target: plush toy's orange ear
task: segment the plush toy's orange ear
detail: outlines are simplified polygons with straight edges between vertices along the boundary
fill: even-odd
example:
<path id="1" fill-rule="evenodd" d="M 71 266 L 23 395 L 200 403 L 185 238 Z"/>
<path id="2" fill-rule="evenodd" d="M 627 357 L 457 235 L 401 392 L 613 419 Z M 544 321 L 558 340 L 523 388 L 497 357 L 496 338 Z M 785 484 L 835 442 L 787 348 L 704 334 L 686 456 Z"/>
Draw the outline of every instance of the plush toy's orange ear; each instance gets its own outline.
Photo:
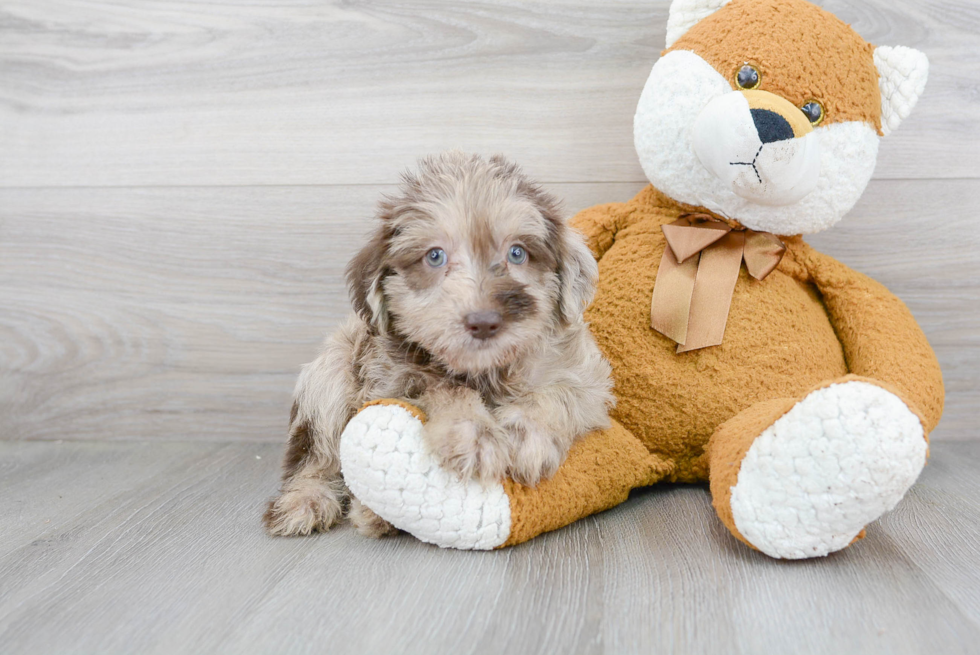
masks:
<path id="1" fill-rule="evenodd" d="M 882 103 L 881 114 L 881 130 L 885 136 L 896 129 L 903 120 L 908 117 L 924 90 L 928 78 L 929 66 L 928 59 L 924 53 L 911 48 L 900 46 L 895 47 L 881 46 L 874 50 L 874 61 L 879 74 L 879 85 Z"/>
<path id="2" fill-rule="evenodd" d="M 695 24 L 721 8 L 732 0 L 674 0 L 670 5 L 667 30 L 666 48 L 669 48 Z"/>

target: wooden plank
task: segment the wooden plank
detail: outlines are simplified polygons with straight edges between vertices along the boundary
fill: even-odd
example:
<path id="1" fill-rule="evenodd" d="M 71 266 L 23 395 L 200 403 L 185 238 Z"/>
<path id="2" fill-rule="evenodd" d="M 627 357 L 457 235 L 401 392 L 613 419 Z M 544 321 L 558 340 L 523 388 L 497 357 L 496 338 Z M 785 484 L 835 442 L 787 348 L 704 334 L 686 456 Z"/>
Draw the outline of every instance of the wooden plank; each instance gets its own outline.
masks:
<path id="1" fill-rule="evenodd" d="M 0 437 L 10 439 L 150 439 L 281 440 L 297 367 L 313 358 L 317 343 L 348 309 L 342 269 L 362 241 L 377 197 L 388 187 L 338 187 L 0 190 L 0 401 Z M 971 221 L 980 193 L 979 181 L 889 182 L 874 182 L 854 214 L 828 233 L 810 239 L 818 247 L 882 281 L 910 305 L 940 356 L 949 390 L 946 415 L 935 438 L 977 439 L 975 417 L 980 409 L 980 241 Z M 553 185 L 572 210 L 600 202 L 627 199 L 642 185 Z"/>
<path id="2" fill-rule="evenodd" d="M 3 459 L 26 461 L 26 484 L 4 488 L 2 526 L 36 523 L 33 533 L 14 547 L 5 545 L 0 562 L 0 642 L 6 652 L 169 652 L 153 644 L 167 642 L 166 630 L 174 630 L 169 638 L 179 642 L 190 635 L 181 631 L 182 622 L 191 619 L 196 625 L 193 635 L 198 639 L 216 629 L 216 623 L 206 626 L 208 613 L 217 621 L 228 616 L 219 607 L 233 608 L 245 595 L 262 594 L 291 563 L 317 547 L 316 540 L 282 540 L 271 550 L 261 548 L 270 542 L 260 531 L 260 498 L 273 491 L 278 457 L 274 445 L 251 446 L 206 444 L 24 444 L 27 448 L 0 443 Z M 55 486 L 35 480 L 56 474 L 61 482 Z M 25 504 L 35 507 L 26 513 L 17 509 Z M 242 575 L 243 564 L 251 574 Z"/>
<path id="3" fill-rule="evenodd" d="M 924 573 L 944 590 L 944 595 L 969 614 L 980 608 L 980 566 L 958 567 L 956 561 L 980 561 L 980 495 L 972 492 L 980 465 L 980 451 L 975 447 L 945 449 L 947 444 L 932 445 L 931 452 L 939 457 L 931 457 L 925 473 L 911 492 L 917 502 L 900 504 L 895 511 L 882 519 L 879 526 L 888 533 L 895 548 L 908 558 L 911 565 Z M 905 529 L 910 522 L 917 523 L 917 530 Z"/>
<path id="4" fill-rule="evenodd" d="M 0 9 L 0 186 L 270 185 L 388 183 L 420 154 L 455 147 L 484 152 L 501 151 L 525 163 L 538 178 L 553 182 L 644 181 L 632 144 L 632 116 L 643 85 L 663 46 L 669 0 L 514 2 L 508 0 L 344 3 L 211 1 L 178 4 L 147 0 L 122 3 L 93 0 L 6 1 Z M 975 46 L 980 24 L 974 5 L 964 0 L 921 3 L 910 0 L 827 0 L 823 3 L 874 43 L 914 46 L 928 52 L 934 66 L 926 95 L 905 126 L 882 143 L 878 179 L 976 177 L 980 174 L 980 106 L 973 100 L 980 67 Z"/>
<path id="5" fill-rule="evenodd" d="M 796 562 L 774 561 L 734 541 L 714 515 L 707 492 L 699 486 L 661 486 L 635 493 L 626 504 L 515 548 L 489 553 L 446 552 L 403 535 L 379 541 L 363 539 L 346 526 L 313 538 L 275 539 L 263 535 L 257 518 L 276 481 L 277 446 L 270 444 L 0 442 L 0 461 L 7 475 L 0 481 L 0 639 L 4 653 L 83 652 L 198 653 L 285 652 L 293 653 L 436 652 L 483 653 L 799 652 L 804 653 L 970 653 L 980 637 L 980 539 L 980 483 L 973 472 L 980 463 L 980 443 L 935 443 L 929 467 L 908 497 L 856 546 L 824 559 Z"/>

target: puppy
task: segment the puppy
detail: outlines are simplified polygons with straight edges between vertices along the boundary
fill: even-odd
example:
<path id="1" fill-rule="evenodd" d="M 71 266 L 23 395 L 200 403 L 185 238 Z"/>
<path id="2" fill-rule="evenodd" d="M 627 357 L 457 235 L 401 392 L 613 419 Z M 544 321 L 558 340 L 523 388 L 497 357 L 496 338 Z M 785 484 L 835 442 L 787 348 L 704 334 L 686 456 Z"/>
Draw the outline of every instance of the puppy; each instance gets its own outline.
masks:
<path id="1" fill-rule="evenodd" d="M 303 368 L 295 390 L 280 495 L 270 503 L 264 520 L 273 535 L 303 535 L 328 529 L 340 519 L 349 494 L 342 479 L 338 451 L 343 428 L 365 402 L 380 398 L 401 398 L 421 408 L 429 416 L 422 437 L 444 466 L 464 479 L 497 480 L 508 477 L 529 486 L 553 475 L 578 437 L 606 425 L 613 400 L 610 366 L 600 353 L 581 315 L 592 297 L 598 272 L 596 263 L 581 236 L 566 225 L 555 200 L 506 160 L 453 152 L 421 160 L 417 172 L 406 174 L 396 195 L 382 199 L 376 232 L 348 266 L 347 277 L 355 313 L 327 340 L 318 358 Z M 395 529 L 351 497 L 349 517 L 361 533 L 379 537 Z"/>

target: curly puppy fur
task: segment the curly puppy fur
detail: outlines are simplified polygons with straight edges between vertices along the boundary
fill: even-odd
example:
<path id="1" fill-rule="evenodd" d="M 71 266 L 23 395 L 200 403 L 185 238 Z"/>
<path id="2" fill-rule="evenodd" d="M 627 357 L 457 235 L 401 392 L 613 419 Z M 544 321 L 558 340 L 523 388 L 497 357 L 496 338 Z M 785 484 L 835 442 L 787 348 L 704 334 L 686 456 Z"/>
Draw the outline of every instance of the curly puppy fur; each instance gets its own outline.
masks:
<path id="1" fill-rule="evenodd" d="M 319 357 L 303 368 L 296 386 L 280 496 L 271 502 L 264 519 L 269 532 L 278 535 L 303 535 L 328 529 L 341 518 L 349 493 L 342 481 L 338 451 L 340 435 L 348 421 L 365 402 L 387 397 L 404 399 L 422 408 L 429 418 L 423 433 L 430 450 L 461 477 L 491 481 L 508 477 L 530 486 L 553 475 L 578 437 L 608 425 L 608 412 L 612 404 L 610 367 L 599 351 L 581 315 L 594 293 L 598 266 L 580 235 L 568 226 L 554 198 L 529 181 L 517 166 L 504 160 L 453 152 L 422 160 L 416 173 L 406 174 L 396 195 L 382 199 L 375 235 L 348 265 L 347 276 L 355 312 L 326 342 Z M 380 537 L 395 530 L 353 498 L 348 515 L 363 534 Z M 474 318 L 491 317 L 491 327 L 474 325 Z M 518 245 L 528 256 L 515 258 L 513 247 Z M 446 257 L 429 257 L 434 248 Z"/>

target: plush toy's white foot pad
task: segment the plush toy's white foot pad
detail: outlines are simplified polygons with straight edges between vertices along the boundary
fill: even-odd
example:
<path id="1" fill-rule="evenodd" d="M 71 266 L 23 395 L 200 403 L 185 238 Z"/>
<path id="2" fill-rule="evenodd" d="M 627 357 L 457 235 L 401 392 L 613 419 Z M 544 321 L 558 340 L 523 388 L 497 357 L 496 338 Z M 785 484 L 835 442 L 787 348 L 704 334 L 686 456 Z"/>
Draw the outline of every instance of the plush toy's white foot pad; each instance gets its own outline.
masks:
<path id="1" fill-rule="evenodd" d="M 365 408 L 350 421 L 341 437 L 340 452 L 343 476 L 351 492 L 365 505 L 388 522 L 421 540 L 443 547 L 486 550 L 502 545 L 509 537 L 511 521 L 509 500 L 501 484 L 483 485 L 475 481 L 463 482 L 443 469 L 427 450 L 422 440 L 422 423 L 406 409 L 396 405 L 374 405 Z"/>
<path id="2" fill-rule="evenodd" d="M 827 555 L 848 546 L 865 526 L 895 506 L 914 482 L 925 464 L 927 446 L 921 422 L 898 397 L 873 384 L 855 381 L 832 385 L 811 393 L 757 437 L 742 462 L 736 484 L 732 489 L 731 503 L 735 524 L 742 536 L 760 550 L 773 557 L 795 559 Z"/>

